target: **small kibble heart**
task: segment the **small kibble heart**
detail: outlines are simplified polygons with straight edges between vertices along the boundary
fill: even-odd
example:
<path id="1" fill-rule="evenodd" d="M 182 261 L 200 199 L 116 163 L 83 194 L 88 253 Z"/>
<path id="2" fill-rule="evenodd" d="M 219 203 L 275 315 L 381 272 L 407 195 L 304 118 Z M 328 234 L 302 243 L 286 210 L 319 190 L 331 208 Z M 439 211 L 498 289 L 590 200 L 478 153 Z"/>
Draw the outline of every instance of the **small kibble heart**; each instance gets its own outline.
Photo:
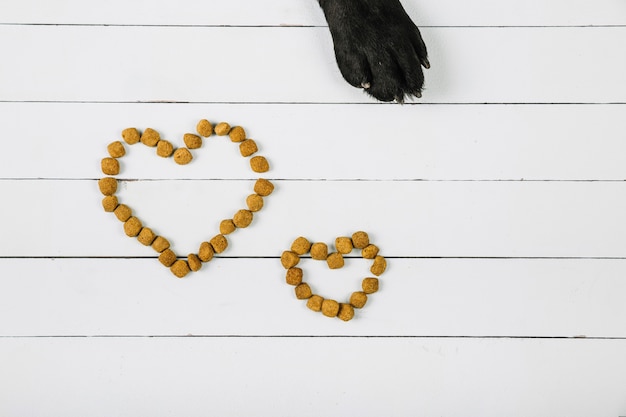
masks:
<path id="1" fill-rule="evenodd" d="M 320 242 L 312 243 L 304 237 L 298 237 L 292 244 L 290 249 L 283 252 L 281 256 L 281 262 L 286 271 L 286 283 L 295 287 L 296 299 L 307 300 L 307 306 L 311 311 L 319 312 L 328 317 L 336 317 L 344 321 L 348 321 L 352 319 L 355 313 L 354 308 L 359 309 L 364 307 L 370 294 L 377 292 L 379 287 L 378 277 L 387 269 L 387 263 L 385 258 L 378 254 L 378 247 L 370 243 L 368 233 L 361 231 L 355 233 L 350 237 L 338 237 L 335 241 L 336 252 L 329 253 L 327 244 Z M 367 277 L 363 279 L 361 291 L 354 291 L 346 302 L 338 302 L 334 300 L 325 298 L 313 292 L 312 288 L 303 279 L 304 274 L 302 268 L 298 267 L 300 256 L 310 253 L 312 259 L 319 260 L 325 260 L 330 269 L 338 269 L 344 266 L 344 256 L 356 248 L 361 250 L 361 256 L 365 259 L 374 259 L 370 271 L 375 277 Z"/>
<path id="2" fill-rule="evenodd" d="M 119 181 L 114 177 L 121 172 L 120 158 L 126 155 L 124 143 L 116 141 L 106 146 L 109 156 L 102 159 L 101 170 L 107 177 L 102 178 L 97 182 L 103 196 L 102 205 L 106 212 L 112 212 L 124 224 L 123 228 L 126 235 L 135 238 L 143 245 L 150 246 L 159 254 L 158 260 L 176 276 L 181 278 L 192 272 L 200 270 L 203 263 L 211 261 L 215 254 L 220 254 L 228 248 L 228 241 L 225 236 L 240 228 L 246 228 L 252 223 L 255 213 L 262 209 L 264 203 L 263 199 L 273 192 L 274 186 L 269 180 L 260 178 L 255 182 L 254 193 L 249 195 L 246 200 L 247 209 L 237 210 L 232 219 L 222 220 L 219 233 L 207 241 L 201 243 L 197 253 L 191 253 L 184 259 L 171 250 L 169 240 L 155 233 L 143 224 L 130 207 L 121 203 L 116 195 Z M 141 132 L 135 128 L 128 128 L 122 131 L 122 138 L 127 145 L 133 145 L 140 142 L 149 147 L 156 148 L 156 154 L 163 158 L 171 157 L 179 165 L 187 165 L 194 159 L 190 149 L 197 149 L 201 147 L 203 138 L 207 138 L 214 134 L 221 136 L 229 136 L 232 142 L 240 144 L 240 150 L 243 157 L 250 157 L 250 166 L 253 171 L 259 173 L 268 171 L 270 167 L 266 158 L 261 156 L 253 156 L 258 150 L 256 142 L 247 138 L 245 130 L 239 126 L 232 127 L 223 121 L 215 126 L 207 120 L 203 119 L 196 126 L 197 134 L 189 133 L 184 135 L 183 140 L 186 146 L 176 149 L 172 143 L 161 138 L 156 130 L 148 128 Z"/>

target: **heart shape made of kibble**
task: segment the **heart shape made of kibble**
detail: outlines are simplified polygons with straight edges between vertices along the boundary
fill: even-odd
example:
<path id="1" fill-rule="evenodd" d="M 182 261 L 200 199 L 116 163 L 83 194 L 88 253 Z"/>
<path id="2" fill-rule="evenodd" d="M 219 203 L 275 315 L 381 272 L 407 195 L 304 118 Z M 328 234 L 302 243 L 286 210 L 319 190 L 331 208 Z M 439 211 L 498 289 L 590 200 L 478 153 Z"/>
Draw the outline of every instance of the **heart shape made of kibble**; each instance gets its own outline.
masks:
<path id="1" fill-rule="evenodd" d="M 101 170 L 106 176 L 97 182 L 103 196 L 102 205 L 106 212 L 112 212 L 123 223 L 125 234 L 138 240 L 141 244 L 152 247 L 159 255 L 158 259 L 164 266 L 168 267 L 175 276 L 182 278 L 190 272 L 200 270 L 202 263 L 211 261 L 215 255 L 223 252 L 228 246 L 227 235 L 239 228 L 248 227 L 253 219 L 253 213 L 259 211 L 263 206 L 263 198 L 271 194 L 274 188 L 273 184 L 266 179 L 260 178 L 255 182 L 254 192 L 246 198 L 247 209 L 238 210 L 232 218 L 223 220 L 220 224 L 220 232 L 209 240 L 201 243 L 197 253 L 191 253 L 184 259 L 178 256 L 170 247 L 169 240 L 154 233 L 151 228 L 145 227 L 130 207 L 120 202 L 117 196 L 118 181 L 115 177 L 120 173 L 120 160 L 126 153 L 125 145 L 120 141 L 114 141 L 107 146 L 109 156 L 101 159 Z M 177 164 L 186 165 L 194 159 L 190 149 L 201 148 L 203 137 L 207 138 L 214 134 L 221 136 L 228 136 L 232 142 L 239 143 L 240 154 L 244 157 L 250 157 L 250 165 L 252 170 L 257 173 L 269 172 L 269 164 L 265 156 L 253 155 L 259 150 L 255 141 L 246 137 L 245 130 L 239 126 L 231 127 L 226 121 L 214 125 L 204 118 L 195 126 L 198 134 L 186 133 L 183 138 L 186 147 L 175 148 L 172 143 L 161 138 L 156 130 L 148 128 L 141 132 L 133 127 L 122 130 L 122 137 L 127 146 L 141 143 L 149 147 L 156 148 L 156 155 L 165 158 L 172 157 Z"/>
<path id="2" fill-rule="evenodd" d="M 386 270 L 387 264 L 386 259 L 379 254 L 379 248 L 375 245 L 370 243 L 368 233 L 359 230 L 350 237 L 338 237 L 335 241 L 336 252 L 329 253 L 327 244 L 321 242 L 311 243 L 306 237 L 298 237 L 292 244 L 290 249 L 283 252 L 281 256 L 281 262 L 286 271 L 286 283 L 295 286 L 296 299 L 307 300 L 307 307 L 313 311 L 319 312 L 328 317 L 337 317 L 344 321 L 350 321 L 354 316 L 354 309 L 364 307 L 368 299 L 368 295 L 378 291 L 379 285 L 378 277 Z M 369 271 L 377 277 L 365 277 L 362 282 L 362 291 L 356 291 L 352 293 L 348 301 L 339 303 L 335 300 L 325 298 L 314 293 L 309 285 L 304 281 L 303 270 L 297 266 L 302 256 L 310 253 L 311 258 L 315 260 L 325 260 L 330 269 L 338 269 L 344 266 L 344 255 L 349 254 L 354 249 L 360 249 L 362 258 L 374 260 Z"/>

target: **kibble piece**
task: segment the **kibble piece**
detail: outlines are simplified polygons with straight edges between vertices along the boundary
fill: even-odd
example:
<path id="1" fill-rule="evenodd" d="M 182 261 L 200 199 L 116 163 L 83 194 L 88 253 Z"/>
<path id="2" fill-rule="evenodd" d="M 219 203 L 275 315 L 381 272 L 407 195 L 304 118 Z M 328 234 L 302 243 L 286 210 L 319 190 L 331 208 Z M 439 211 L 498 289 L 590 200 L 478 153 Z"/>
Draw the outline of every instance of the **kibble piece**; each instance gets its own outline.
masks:
<path id="1" fill-rule="evenodd" d="M 201 147 L 202 145 L 202 139 L 200 136 L 193 134 L 189 133 L 185 133 L 183 137 L 184 142 L 188 149 L 197 149 Z"/>
<path id="2" fill-rule="evenodd" d="M 141 142 L 145 145 L 151 147 L 155 147 L 159 141 L 160 139 L 160 134 L 155 130 L 151 128 L 147 128 L 143 133 L 141 136 Z"/>
<path id="3" fill-rule="evenodd" d="M 254 187 L 254 191 L 259 195 L 264 197 L 269 195 L 273 192 L 274 188 L 274 185 L 269 181 L 265 179 L 261 178 L 259 178 L 255 183 Z"/>
<path id="4" fill-rule="evenodd" d="M 224 235 L 219 234 L 219 235 L 214 236 L 210 241 L 210 243 L 216 253 L 221 253 L 226 249 L 228 245 L 228 241 Z"/>
<path id="5" fill-rule="evenodd" d="M 340 303 L 339 311 L 337 315 L 338 318 L 344 321 L 348 321 L 350 320 L 354 317 L 355 311 L 354 313 L 354 308 L 349 304 L 344 303 Z"/>
<path id="6" fill-rule="evenodd" d="M 351 238 L 347 237 L 338 237 L 335 242 L 335 246 L 338 252 L 342 254 L 346 254 L 350 253 L 353 249 L 353 246 Z"/>
<path id="7" fill-rule="evenodd" d="M 114 141 L 108 145 L 107 149 L 109 153 L 109 155 L 113 158 L 119 158 L 124 156 L 125 154 L 125 149 L 123 144 L 119 141 Z"/>
<path id="8" fill-rule="evenodd" d="M 269 171 L 269 164 L 266 158 L 262 156 L 255 156 L 250 159 L 250 165 L 253 171 L 259 173 L 263 173 Z"/>
<path id="9" fill-rule="evenodd" d="M 246 139 L 246 135 L 245 131 L 242 127 L 238 126 L 234 126 L 231 130 L 230 129 L 229 136 L 232 142 L 241 142 L 245 140 Z"/>
<path id="10" fill-rule="evenodd" d="M 157 144 L 157 151 L 156 151 L 158 156 L 166 158 L 171 156 L 174 151 L 174 147 L 173 144 L 168 141 L 164 140 L 159 140 Z"/>
<path id="11" fill-rule="evenodd" d="M 371 277 L 373 278 L 365 278 L 362 283 L 363 292 L 367 294 L 369 294 L 377 292 L 379 287 L 379 280 L 376 278 Z"/>
<path id="12" fill-rule="evenodd" d="M 241 142 L 239 146 L 240 152 L 243 157 L 247 157 L 250 156 L 258 151 L 258 148 L 255 141 L 251 139 L 247 139 L 242 142 Z"/>
<path id="13" fill-rule="evenodd" d="M 140 232 L 142 228 L 142 224 L 140 220 L 136 217 L 130 217 L 124 224 L 124 230 L 127 236 L 132 237 L 136 237 Z"/>
<path id="14" fill-rule="evenodd" d="M 361 249 L 362 249 L 369 245 L 369 237 L 367 233 L 362 231 L 358 231 L 352 235 L 352 241 L 354 248 Z"/>
<path id="15" fill-rule="evenodd" d="M 140 140 L 140 135 L 139 131 L 135 128 L 127 128 L 122 131 L 122 137 L 127 144 L 132 145 L 138 143 Z"/>
<path id="16" fill-rule="evenodd" d="M 105 211 L 108 212 L 113 212 L 117 207 L 119 205 L 118 200 L 116 196 L 105 196 L 102 201 L 102 205 Z"/>
<path id="17" fill-rule="evenodd" d="M 176 277 L 181 278 L 185 277 L 191 270 L 186 260 L 176 260 L 172 266 L 170 268 L 171 271 Z"/>
<path id="18" fill-rule="evenodd" d="M 124 204 L 119 204 L 114 211 L 115 216 L 122 222 L 126 222 L 132 216 L 132 212 L 131 208 Z"/>
<path id="19" fill-rule="evenodd" d="M 317 242 L 317 243 L 312 244 L 310 251 L 310 252 L 312 259 L 319 260 L 326 260 L 328 256 L 328 248 L 326 244 L 321 242 Z"/>
<path id="20" fill-rule="evenodd" d="M 340 253 L 334 252 L 336 253 L 331 253 L 327 258 L 326 260 L 329 268 L 332 269 L 339 269 L 343 267 L 344 265 L 344 259 L 341 253 Z"/>
<path id="21" fill-rule="evenodd" d="M 216 125 L 214 129 L 215 133 L 219 136 L 224 136 L 228 134 L 230 132 L 231 128 L 229 124 L 225 122 L 221 122 Z"/>
<path id="22" fill-rule="evenodd" d="M 236 226 L 235 225 L 231 219 L 224 219 L 220 224 L 220 233 L 224 235 L 230 234 L 236 230 Z"/>
<path id="23" fill-rule="evenodd" d="M 324 315 L 328 317 L 336 317 L 339 311 L 339 304 L 337 301 L 329 299 L 324 299 L 322 303 L 322 305 L 321 310 Z"/>
<path id="24" fill-rule="evenodd" d="M 144 245 L 147 246 L 151 245 L 157 237 L 155 233 L 149 228 L 145 227 L 143 227 L 137 237 L 138 241 Z"/>
<path id="25" fill-rule="evenodd" d="M 241 209 L 234 215 L 233 220 L 233 222 L 237 228 L 245 228 L 249 226 L 253 220 L 253 214 L 250 210 Z"/>
<path id="26" fill-rule="evenodd" d="M 175 253 L 170 249 L 167 249 L 162 252 L 161 253 L 158 258 L 161 263 L 165 266 L 168 267 L 172 266 L 177 259 L 177 257 Z"/>
<path id="27" fill-rule="evenodd" d="M 360 292 L 355 292 L 351 295 L 350 299 L 350 303 L 353 307 L 358 308 L 363 308 L 366 303 L 368 298 L 366 293 L 364 292 L 358 291 Z"/>
<path id="28" fill-rule="evenodd" d="M 101 168 L 103 173 L 107 175 L 115 175 L 119 174 L 120 170 L 120 165 L 118 160 L 114 158 L 108 157 L 102 159 L 101 164 Z"/>
<path id="29" fill-rule="evenodd" d="M 186 148 L 178 148 L 174 153 L 174 160 L 177 164 L 181 165 L 185 165 L 189 163 L 193 158 L 193 157 L 190 151 Z"/>
<path id="30" fill-rule="evenodd" d="M 308 284 L 305 283 L 301 283 L 295 287 L 295 293 L 297 298 L 300 299 L 307 299 L 311 297 L 312 293 L 311 289 Z"/>
<path id="31" fill-rule="evenodd" d="M 199 248 L 198 255 L 199 259 L 203 262 L 208 262 L 213 258 L 214 254 L 214 250 L 210 243 L 208 242 L 202 242 Z"/>
<path id="32" fill-rule="evenodd" d="M 365 259 L 374 259 L 377 255 L 379 251 L 379 249 L 376 245 L 370 244 L 369 245 L 362 249 L 362 257 Z"/>
<path id="33" fill-rule="evenodd" d="M 387 265 L 385 258 L 379 255 L 377 255 L 374 259 L 374 261 L 370 269 L 370 270 L 374 275 L 378 276 L 382 274 L 386 269 Z"/>
<path id="34" fill-rule="evenodd" d="M 291 250 L 299 255 L 303 255 L 309 252 L 311 248 L 311 243 L 304 237 L 300 236 L 295 240 L 294 241 L 291 246 Z"/>
<path id="35" fill-rule="evenodd" d="M 284 251 L 281 256 L 281 263 L 285 269 L 289 269 L 295 266 L 299 263 L 300 259 L 298 255 L 295 253 L 291 251 Z"/>
<path id="36" fill-rule="evenodd" d="M 98 181 L 98 185 L 100 190 L 103 195 L 108 196 L 112 196 L 117 190 L 118 183 L 116 179 L 111 177 L 104 177 L 106 178 L 102 178 Z"/>
<path id="37" fill-rule="evenodd" d="M 307 307 L 313 311 L 318 312 L 322 311 L 322 306 L 324 299 L 324 298 L 318 295 L 313 295 L 308 299 L 307 303 Z"/>
<path id="38" fill-rule="evenodd" d="M 287 284 L 297 286 L 295 285 L 299 285 L 302 281 L 303 277 L 303 270 L 300 268 L 296 267 L 292 267 L 287 270 L 286 276 L 286 280 Z"/>
<path id="39" fill-rule="evenodd" d="M 170 247 L 170 245 L 169 241 L 165 238 L 161 236 L 157 236 L 151 245 L 154 250 L 158 253 L 160 253 L 166 250 Z"/>
<path id="40" fill-rule="evenodd" d="M 189 254 L 187 260 L 187 265 L 188 263 L 190 269 L 195 272 L 201 269 L 202 265 L 202 262 L 197 255 L 193 254 Z"/>
<path id="41" fill-rule="evenodd" d="M 252 194 L 247 197 L 246 202 L 247 206 L 250 211 L 255 212 L 260 211 L 263 207 L 264 203 L 263 199 L 260 195 L 256 194 Z"/>
<path id="42" fill-rule="evenodd" d="M 213 126 L 208 120 L 204 119 L 203 119 L 198 122 L 196 129 L 199 134 L 204 137 L 208 137 L 212 135 L 213 133 Z"/>

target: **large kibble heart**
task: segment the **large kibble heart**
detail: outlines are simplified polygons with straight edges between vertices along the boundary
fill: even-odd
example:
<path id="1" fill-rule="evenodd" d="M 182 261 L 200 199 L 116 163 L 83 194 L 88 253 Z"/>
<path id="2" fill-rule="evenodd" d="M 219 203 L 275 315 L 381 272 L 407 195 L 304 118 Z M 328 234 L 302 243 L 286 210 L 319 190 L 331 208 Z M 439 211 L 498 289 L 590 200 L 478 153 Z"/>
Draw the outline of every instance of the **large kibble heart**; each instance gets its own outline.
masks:
<path id="1" fill-rule="evenodd" d="M 298 299 L 307 300 L 307 307 L 328 317 L 337 317 L 345 321 L 351 320 L 354 316 L 354 309 L 364 307 L 368 299 L 368 295 L 378 291 L 379 282 L 378 277 L 386 270 L 387 264 L 385 258 L 379 255 L 379 248 L 371 243 L 366 232 L 358 231 L 350 237 L 338 237 L 335 241 L 336 252 L 329 253 L 327 244 L 319 242 L 313 243 L 303 237 L 297 238 L 291 246 L 290 250 L 284 251 L 281 256 L 281 262 L 286 271 L 286 283 L 295 287 L 295 294 Z M 338 269 L 344 266 L 344 255 L 349 254 L 354 249 L 360 249 L 363 258 L 373 260 L 370 272 L 377 277 L 365 277 L 362 282 L 362 290 L 353 292 L 348 301 L 340 303 L 331 299 L 327 299 L 314 293 L 308 284 L 303 280 L 304 276 L 303 270 L 298 267 L 300 257 L 309 253 L 312 259 L 326 261 L 330 269 Z"/>
<path id="2" fill-rule="evenodd" d="M 113 213 L 124 225 L 124 231 L 127 236 L 136 238 L 141 244 L 152 247 L 159 255 L 158 260 L 178 277 L 182 278 L 192 271 L 197 271 L 202 267 L 202 263 L 211 261 L 215 255 L 223 252 L 228 246 L 227 235 L 239 228 L 248 227 L 253 220 L 254 214 L 263 208 L 263 198 L 271 194 L 274 188 L 273 184 L 266 179 L 260 178 L 255 182 L 254 193 L 249 195 L 246 200 L 247 208 L 238 210 L 231 219 L 221 221 L 219 233 L 207 241 L 201 243 L 197 253 L 191 253 L 184 259 L 171 250 L 169 241 L 164 236 L 159 236 L 143 224 L 130 207 L 121 203 L 116 196 L 118 181 L 115 176 L 119 174 L 121 169 L 119 161 L 126 153 L 125 144 L 116 140 L 107 146 L 109 157 L 102 158 L 101 169 L 106 176 L 98 181 L 99 189 L 104 196 L 102 204 L 105 211 Z M 231 141 L 239 144 L 240 152 L 243 157 L 250 157 L 250 165 L 253 172 L 262 173 L 269 171 L 269 163 L 264 156 L 253 156 L 258 150 L 255 141 L 246 137 L 245 131 L 241 126 L 232 127 L 223 121 L 214 127 L 209 121 L 203 119 L 196 126 L 197 134 L 188 133 L 184 135 L 183 140 L 186 146 L 176 149 L 172 143 L 161 138 L 156 130 L 148 128 L 141 133 L 135 128 L 127 128 L 122 133 L 122 138 L 127 145 L 133 145 L 140 142 L 149 147 L 156 148 L 156 155 L 165 158 L 172 157 L 177 164 L 186 165 L 194 159 L 190 150 L 202 147 L 202 137 L 207 138 L 214 134 L 221 136 L 229 136 Z"/>

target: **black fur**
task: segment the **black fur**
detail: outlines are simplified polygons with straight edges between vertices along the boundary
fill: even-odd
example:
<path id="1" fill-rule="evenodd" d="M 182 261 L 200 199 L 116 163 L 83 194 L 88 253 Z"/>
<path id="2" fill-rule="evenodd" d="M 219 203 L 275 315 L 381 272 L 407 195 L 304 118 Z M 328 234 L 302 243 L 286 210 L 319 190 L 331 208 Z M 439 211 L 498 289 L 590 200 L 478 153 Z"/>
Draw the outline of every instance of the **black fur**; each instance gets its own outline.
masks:
<path id="1" fill-rule="evenodd" d="M 336 59 L 341 73 L 348 83 L 356 87 L 364 88 L 367 93 L 379 100 L 404 102 L 405 97 L 421 97 L 424 78 L 422 67 L 429 68 L 426 47 L 416 26 L 411 20 L 398 0 L 318 0 L 323 10 L 333 39 Z"/>

